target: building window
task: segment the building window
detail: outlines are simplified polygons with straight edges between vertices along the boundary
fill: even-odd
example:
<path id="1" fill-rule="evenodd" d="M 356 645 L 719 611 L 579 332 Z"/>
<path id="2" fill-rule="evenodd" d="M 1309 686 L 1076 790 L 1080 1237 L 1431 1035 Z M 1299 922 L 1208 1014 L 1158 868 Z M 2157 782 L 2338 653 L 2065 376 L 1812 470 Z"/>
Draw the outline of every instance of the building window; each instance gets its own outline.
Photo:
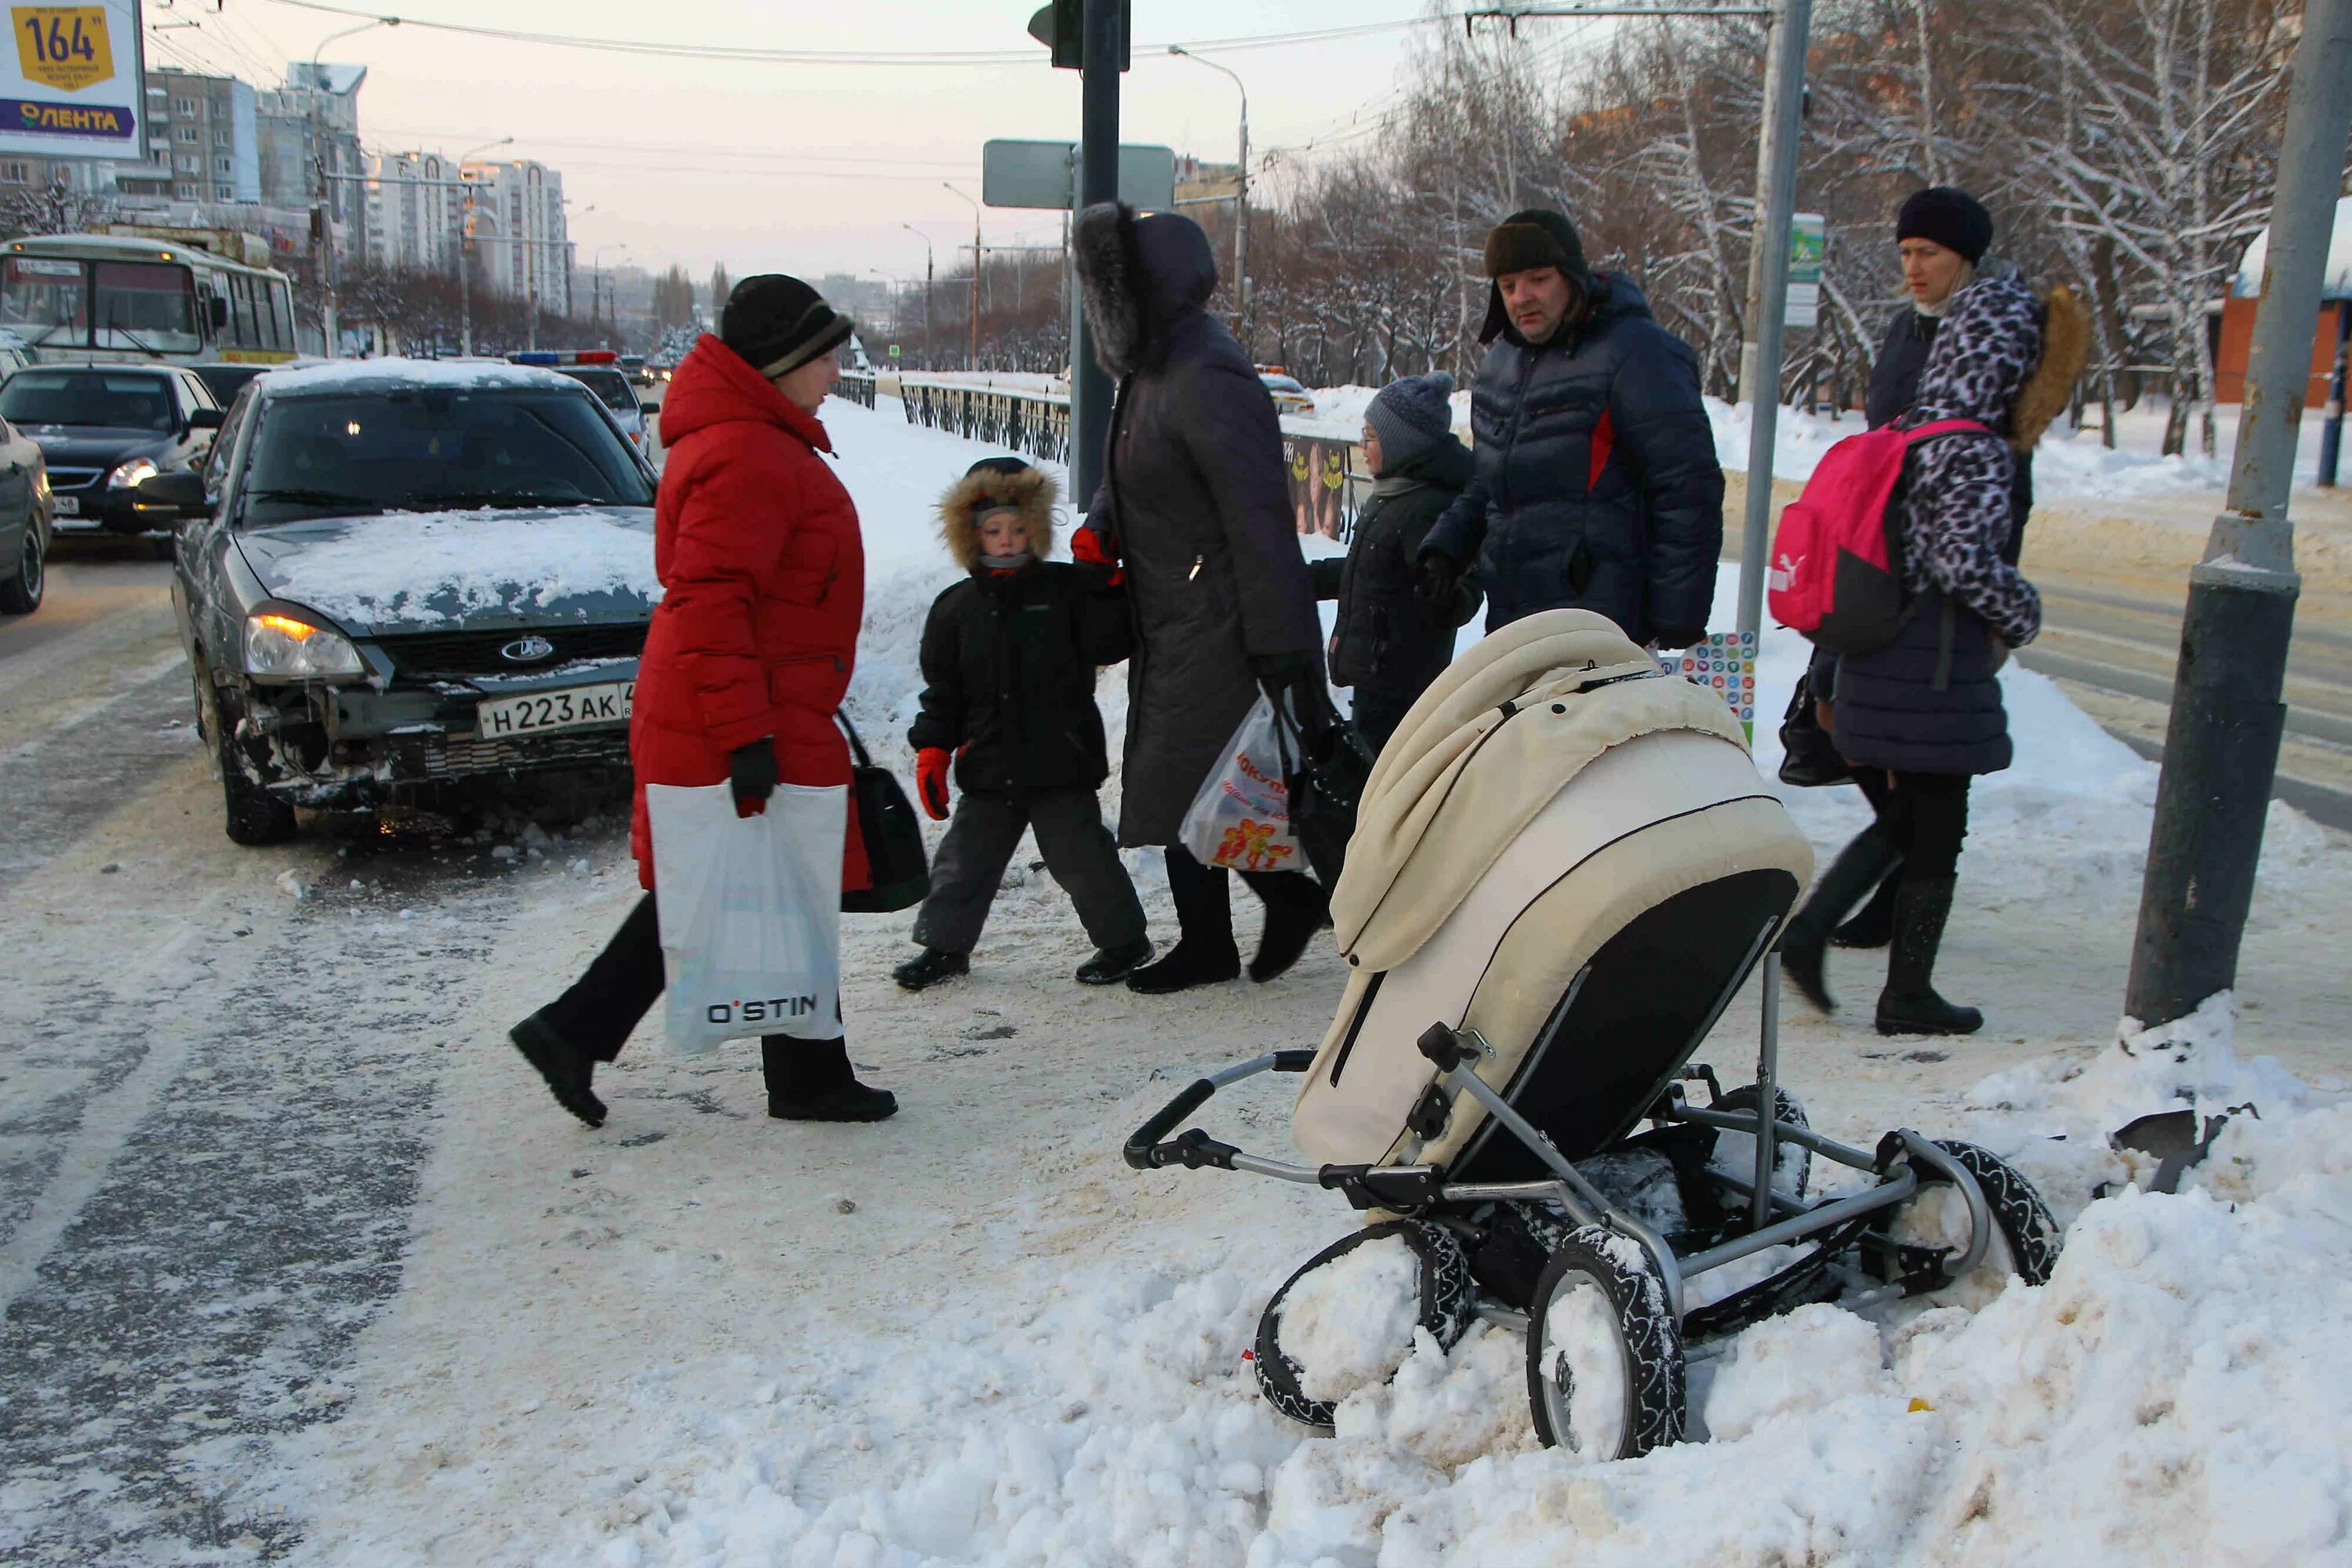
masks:
<path id="1" fill-rule="evenodd" d="M 219 175 L 228 175 L 234 172 L 232 159 L 226 157 L 216 157 L 214 161 L 215 173 Z"/>
<path id="2" fill-rule="evenodd" d="M 219 147 L 227 147 L 231 145 L 231 135 L 226 128 L 215 127 L 213 137 L 214 144 Z"/>
<path id="3" fill-rule="evenodd" d="M 0 162 L 0 183 L 17 184 L 26 184 L 32 183 L 32 171 L 30 163 L 23 161 Z"/>
<path id="4" fill-rule="evenodd" d="M 192 184 L 182 183 L 176 185 L 174 193 L 178 198 L 192 200 L 196 199 L 198 193 L 198 187 Z"/>
<path id="5" fill-rule="evenodd" d="M 194 116 L 197 111 L 197 105 L 194 100 L 187 98 L 174 98 L 173 101 L 173 110 L 174 114 L 184 117 Z"/>
<path id="6" fill-rule="evenodd" d="M 174 140 L 184 143 L 197 143 L 200 140 L 200 131 L 194 126 L 178 126 L 174 132 Z"/>
<path id="7" fill-rule="evenodd" d="M 184 174 L 196 174 L 201 172 L 202 166 L 201 159 L 192 155 L 182 155 L 177 162 L 177 169 Z"/>

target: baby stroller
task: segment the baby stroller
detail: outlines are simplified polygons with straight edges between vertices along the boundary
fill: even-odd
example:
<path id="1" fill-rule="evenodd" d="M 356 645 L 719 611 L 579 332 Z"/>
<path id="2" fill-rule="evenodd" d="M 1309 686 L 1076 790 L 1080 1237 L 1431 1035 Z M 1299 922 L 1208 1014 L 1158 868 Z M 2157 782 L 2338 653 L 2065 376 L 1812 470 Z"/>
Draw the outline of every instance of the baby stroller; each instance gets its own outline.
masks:
<path id="1" fill-rule="evenodd" d="M 1268 1303 L 1253 1357 L 1263 1392 L 1287 1416 L 1328 1431 L 1334 1414 L 1281 1335 L 1285 1304 L 1304 1283 L 1365 1245 L 1395 1237 L 1419 1264 L 1419 1324 L 1448 1348 L 1479 1319 L 1524 1330 L 1533 1422 L 1539 1438 L 1597 1460 L 1635 1456 L 1684 1435 L 1686 1368 L 1748 1324 L 1802 1303 L 1836 1298 L 1853 1306 L 1947 1289 L 1985 1266 L 2042 1282 L 2056 1259 L 2057 1230 L 2029 1183 L 1986 1150 L 1895 1130 L 1866 1152 L 1816 1134 L 1776 1076 L 1777 937 L 1812 867 L 1809 846 L 1755 771 L 1738 721 L 1717 693 L 1672 675 L 1601 616 L 1559 610 L 1524 619 L 1484 640 L 1423 696 L 1378 760 L 1331 908 L 1350 984 L 1320 1048 L 1274 1051 L 1191 1083 L 1126 1142 L 1135 1169 L 1213 1166 L 1337 1190 L 1373 1222 L 1308 1262 Z M 1263 1158 L 1180 1126 L 1221 1088 L 1265 1070 L 1304 1074 L 1291 1124 L 1311 1166 Z M 1763 966 L 1758 1079 L 1728 1091 L 1693 1057 L 1749 974 Z M 1839 1183 L 1811 1191 L 1813 1160 L 1841 1167 Z"/>

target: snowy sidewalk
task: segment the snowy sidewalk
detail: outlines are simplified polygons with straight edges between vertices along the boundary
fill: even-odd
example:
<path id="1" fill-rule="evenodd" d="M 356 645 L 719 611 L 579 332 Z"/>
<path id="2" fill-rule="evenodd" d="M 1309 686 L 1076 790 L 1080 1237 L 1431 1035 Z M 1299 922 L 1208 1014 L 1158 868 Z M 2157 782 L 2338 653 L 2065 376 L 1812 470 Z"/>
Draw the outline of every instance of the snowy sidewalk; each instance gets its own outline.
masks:
<path id="1" fill-rule="evenodd" d="M 1993 1018 L 1988 1036 L 1927 1047 L 1868 1032 L 1874 955 L 1837 955 L 1832 980 L 1866 1016 L 1790 1020 L 1785 1071 L 1826 1131 L 1867 1138 L 1897 1122 L 1980 1141 L 2025 1164 L 2073 1232 L 2054 1281 L 1895 1323 L 1820 1306 L 1752 1331 L 1692 1389 L 1696 1444 L 1592 1468 L 1532 1443 L 1519 1340 L 1480 1328 L 1446 1357 L 1425 1346 L 1389 1388 L 1353 1398 L 1335 1440 L 1307 1437 L 1264 1405 L 1243 1357 L 1265 1296 L 1354 1217 L 1335 1196 L 1223 1174 L 1128 1172 L 1118 1143 L 1197 1066 L 1318 1039 L 1343 980 L 1327 945 L 1282 981 L 1160 998 L 1081 990 L 1068 973 L 1087 950 L 1059 892 L 1021 856 L 966 981 L 916 997 L 889 986 L 909 917 L 848 920 L 844 975 L 853 1058 L 907 1107 L 878 1128 L 770 1123 L 749 1047 L 673 1061 L 652 1023 L 601 1083 L 614 1116 L 593 1134 L 564 1119 L 501 1041 L 505 1026 L 578 970 L 635 896 L 624 843 L 610 834 L 587 862 L 526 872 L 441 1078 L 440 1120 L 393 1308 L 361 1336 L 343 1417 L 286 1443 L 271 1495 L 303 1524 L 298 1562 L 400 1564 L 1248 1564 L 2279 1563 L 2352 1563 L 2352 1384 L 2336 1352 L 2352 1324 L 2341 1277 L 2352 1243 L 2352 1110 L 2212 1041 L 2184 1061 L 2121 1058 L 2111 1040 L 2155 774 L 2030 672 L 2011 671 L 2021 765 L 1979 790 L 1945 974 Z M 869 604 L 853 709 L 879 753 L 899 766 L 922 609 L 951 578 L 929 508 L 981 447 L 902 425 L 887 399 L 879 412 L 826 406 L 869 540 Z M 2274 816 L 2247 956 L 2248 1040 L 2316 1079 L 2352 1068 L 2335 960 L 2352 933 L 2341 893 L 2352 847 L 2284 810 Z M 2089 1195 L 2135 1174 L 2097 1136 L 2200 1074 L 2215 1104 L 2254 1099 L 2181 1197 Z M 1284 1146 L 1288 1094 L 1260 1079 L 1218 1100 L 1213 1125 L 1256 1147 Z M 1851 790 L 1791 803 L 1823 849 L 1861 823 Z M 1751 994 L 1701 1053 L 1738 1082 L 1754 1045 Z M 1768 638 L 1759 763 L 1801 649 Z M 1174 929 L 1153 858 L 1137 857 L 1156 933 Z M 1102 689 L 1117 751 L 1124 684 L 1114 671 Z"/>

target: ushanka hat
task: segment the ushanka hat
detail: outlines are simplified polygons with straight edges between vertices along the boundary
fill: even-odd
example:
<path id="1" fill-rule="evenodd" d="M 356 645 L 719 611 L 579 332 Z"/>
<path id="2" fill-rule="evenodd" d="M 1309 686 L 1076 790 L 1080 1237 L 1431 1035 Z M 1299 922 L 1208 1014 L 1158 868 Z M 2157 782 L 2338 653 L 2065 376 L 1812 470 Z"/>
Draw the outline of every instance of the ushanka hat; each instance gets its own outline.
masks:
<path id="1" fill-rule="evenodd" d="M 767 274 L 748 277 L 735 285 L 722 310 L 719 335 L 722 342 L 764 376 L 771 378 L 784 374 L 840 346 L 855 330 L 852 319 L 836 311 L 807 283 L 787 275 Z"/>
<path id="2" fill-rule="evenodd" d="M 1528 209 L 1511 215 L 1489 232 L 1484 252 L 1485 271 L 1491 279 L 1507 273 L 1548 267 L 1558 267 L 1580 290 L 1589 289 L 1589 268 L 1580 239 L 1570 220 L 1562 214 L 1545 209 Z"/>

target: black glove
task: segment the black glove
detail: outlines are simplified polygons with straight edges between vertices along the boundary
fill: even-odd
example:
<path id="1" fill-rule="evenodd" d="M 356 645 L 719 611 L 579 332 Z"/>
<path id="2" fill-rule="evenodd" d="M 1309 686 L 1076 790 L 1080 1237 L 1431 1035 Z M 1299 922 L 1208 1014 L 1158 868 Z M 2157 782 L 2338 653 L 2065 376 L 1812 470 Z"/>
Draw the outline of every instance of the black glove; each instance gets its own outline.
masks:
<path id="1" fill-rule="evenodd" d="M 1424 602 L 1436 606 L 1450 607 L 1454 605 L 1455 590 L 1464 574 L 1463 566 L 1435 549 L 1425 549 L 1418 557 L 1415 571 L 1415 594 Z"/>
<path id="2" fill-rule="evenodd" d="M 1291 714 L 1309 748 L 1320 748 L 1324 738 L 1339 721 L 1322 672 L 1310 653 L 1297 652 L 1250 657 L 1249 666 L 1261 689 L 1278 710 Z"/>
<path id="3" fill-rule="evenodd" d="M 1654 628 L 1653 639 L 1654 646 L 1662 649 L 1684 649 L 1704 641 L 1707 634 L 1703 626 L 1696 629 L 1683 628 Z"/>
<path id="4" fill-rule="evenodd" d="M 730 782 L 739 818 L 764 814 L 768 799 L 779 784 L 779 774 L 772 737 L 765 737 L 733 750 L 730 754 Z"/>

